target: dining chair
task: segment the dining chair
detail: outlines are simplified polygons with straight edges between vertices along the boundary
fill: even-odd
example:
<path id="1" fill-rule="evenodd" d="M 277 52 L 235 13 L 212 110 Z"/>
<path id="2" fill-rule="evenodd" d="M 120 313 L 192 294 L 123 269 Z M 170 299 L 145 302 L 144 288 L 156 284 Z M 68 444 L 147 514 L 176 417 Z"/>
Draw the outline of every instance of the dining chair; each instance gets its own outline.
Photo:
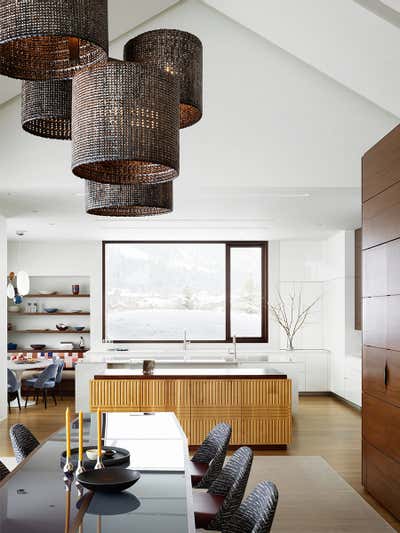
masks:
<path id="1" fill-rule="evenodd" d="M 58 394 L 59 394 L 60 400 L 63 400 L 62 382 L 63 376 L 63 372 L 65 365 L 64 359 L 58 358 L 55 362 L 58 366 L 56 377 L 55 381 Z"/>
<path id="2" fill-rule="evenodd" d="M 9 470 L 1 460 L 0 462 L 0 481 L 4 479 L 10 472 Z"/>
<path id="3" fill-rule="evenodd" d="M 245 446 L 240 448 L 230 457 L 218 476 L 211 485 L 207 492 L 198 492 L 194 493 L 194 506 L 196 527 L 201 528 L 221 531 L 231 519 L 241 504 L 248 480 L 253 460 L 253 451 L 248 447 Z"/>
<path id="4" fill-rule="evenodd" d="M 193 488 L 209 488 L 221 471 L 224 463 L 232 432 L 232 428 L 230 424 L 226 423 L 219 423 L 211 430 L 203 442 L 194 454 L 191 460 L 190 469 Z"/>
<path id="5" fill-rule="evenodd" d="M 8 412 L 11 413 L 11 401 L 17 399 L 19 410 L 21 410 L 20 398 L 19 394 L 20 384 L 17 379 L 15 373 L 11 370 L 7 368 L 8 391 Z"/>
<path id="6" fill-rule="evenodd" d="M 28 428 L 22 424 L 16 424 L 11 427 L 9 432 L 12 445 L 15 457 L 18 463 L 25 459 L 40 443 L 34 436 Z"/>
<path id="7" fill-rule="evenodd" d="M 274 483 L 270 481 L 262 481 L 256 487 L 240 506 L 232 518 L 222 529 L 222 533 L 268 533 L 271 531 L 279 496 L 278 489 Z"/>
<path id="8" fill-rule="evenodd" d="M 46 410 L 47 408 L 47 390 L 52 391 L 51 392 L 55 405 L 57 405 L 55 394 L 56 377 L 59 365 L 55 363 L 48 366 L 41 372 L 37 378 L 32 378 L 25 381 L 25 383 L 28 388 L 26 395 L 25 402 L 25 407 L 26 409 L 29 397 L 30 388 L 32 389 L 33 395 L 36 399 L 37 403 L 40 391 L 42 391 L 43 398 Z"/>

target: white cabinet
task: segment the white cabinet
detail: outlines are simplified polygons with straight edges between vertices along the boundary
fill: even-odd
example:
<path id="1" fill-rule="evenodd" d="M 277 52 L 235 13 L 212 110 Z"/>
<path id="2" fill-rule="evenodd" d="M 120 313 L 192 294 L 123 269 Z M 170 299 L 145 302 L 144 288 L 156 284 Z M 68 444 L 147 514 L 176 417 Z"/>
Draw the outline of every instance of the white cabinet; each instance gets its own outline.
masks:
<path id="1" fill-rule="evenodd" d="M 329 352 L 320 350 L 310 351 L 300 351 L 295 351 L 293 356 L 296 362 L 302 362 L 304 365 L 304 371 L 305 377 L 304 388 L 299 389 L 300 392 L 324 392 L 329 391 Z"/>
<path id="2" fill-rule="evenodd" d="M 362 365 L 362 361 L 361 357 L 353 356 L 346 356 L 345 359 L 344 390 L 344 398 L 349 401 L 361 407 L 361 399 L 362 395 L 361 391 L 362 371 L 361 372 Z"/>

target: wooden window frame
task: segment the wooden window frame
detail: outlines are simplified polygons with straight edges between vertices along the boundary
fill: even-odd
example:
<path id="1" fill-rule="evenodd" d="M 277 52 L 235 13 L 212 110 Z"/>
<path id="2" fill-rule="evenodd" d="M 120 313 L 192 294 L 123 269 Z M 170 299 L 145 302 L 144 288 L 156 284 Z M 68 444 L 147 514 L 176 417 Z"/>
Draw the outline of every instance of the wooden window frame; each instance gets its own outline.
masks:
<path id="1" fill-rule="evenodd" d="M 105 292 L 106 276 L 105 253 L 107 244 L 215 244 L 225 244 L 225 339 L 215 340 L 196 340 L 188 339 L 192 343 L 231 343 L 233 340 L 231 328 L 231 300 L 230 296 L 231 282 L 231 252 L 232 248 L 261 248 L 261 266 L 262 284 L 261 289 L 262 293 L 261 306 L 261 337 L 236 337 L 236 341 L 242 343 L 267 343 L 269 338 L 268 317 L 268 241 L 201 241 L 203 240 L 179 241 L 137 240 L 131 241 L 110 240 L 108 241 L 102 241 L 102 335 L 104 343 L 106 327 Z M 177 343 L 182 342 L 182 339 L 170 340 L 138 340 L 114 339 L 107 342 L 116 343 Z"/>

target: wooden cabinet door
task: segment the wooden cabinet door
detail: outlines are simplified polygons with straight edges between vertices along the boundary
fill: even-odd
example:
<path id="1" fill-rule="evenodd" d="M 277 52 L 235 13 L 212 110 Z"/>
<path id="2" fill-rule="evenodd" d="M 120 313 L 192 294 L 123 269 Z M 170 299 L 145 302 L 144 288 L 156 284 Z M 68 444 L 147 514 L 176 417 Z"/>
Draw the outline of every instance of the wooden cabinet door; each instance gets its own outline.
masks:
<path id="1" fill-rule="evenodd" d="M 241 395 L 240 380 L 222 379 L 201 379 L 197 380 L 191 380 L 191 415 L 190 444 L 197 445 L 201 443 L 209 432 L 217 423 L 226 422 L 232 424 L 232 431 L 231 444 L 241 444 Z"/>
<path id="2" fill-rule="evenodd" d="M 367 201 L 363 206 L 363 220 L 362 241 L 363 249 L 369 248 L 396 239 L 400 237 L 400 181 L 393 186 Z"/>
<path id="3" fill-rule="evenodd" d="M 242 443 L 252 445 L 282 445 L 290 443 L 291 437 L 292 420 L 291 411 L 291 380 L 286 379 L 284 380 L 250 380 L 242 379 L 241 384 L 242 410 Z"/>
<path id="4" fill-rule="evenodd" d="M 363 396 L 363 426 L 362 430 L 364 439 L 382 452 L 396 461 L 400 461 L 400 409 L 396 406 L 364 393 Z"/>
<path id="5" fill-rule="evenodd" d="M 141 394 L 140 387 L 140 382 L 137 380 L 131 380 L 111 379 L 97 380 L 93 379 L 90 383 L 90 408 L 93 410 L 100 408 L 105 411 L 127 411 L 136 412 L 140 411 L 140 398 Z"/>
<path id="6" fill-rule="evenodd" d="M 400 126 L 397 126 L 375 145 L 369 150 L 365 154 L 362 159 L 362 201 L 364 202 L 386 189 L 400 180 L 400 154 L 399 150 L 400 142 Z"/>
<path id="7" fill-rule="evenodd" d="M 363 303 L 364 331 L 363 341 L 365 345 L 386 348 L 392 350 L 400 351 L 400 295 L 381 297 L 365 298 Z"/>
<path id="8" fill-rule="evenodd" d="M 400 408 L 400 352 L 378 348 L 365 346 L 363 350 L 363 390 L 367 393 L 399 406 Z"/>
<path id="9" fill-rule="evenodd" d="M 400 500 L 398 496 L 400 493 L 400 464 L 388 457 L 365 441 L 363 441 L 363 464 L 364 468 L 363 483 L 369 493 L 390 511 L 395 516 L 400 520 Z"/>
<path id="10" fill-rule="evenodd" d="M 362 268 L 363 280 L 363 297 L 394 295 L 400 294 L 400 257 L 400 239 L 363 251 L 363 264 Z"/>
<path id="11" fill-rule="evenodd" d="M 186 379 L 153 379 L 149 378 L 140 380 L 140 391 L 141 401 L 140 399 L 141 410 L 145 412 L 174 412 L 181 424 L 188 438 L 190 438 L 190 380 Z"/>

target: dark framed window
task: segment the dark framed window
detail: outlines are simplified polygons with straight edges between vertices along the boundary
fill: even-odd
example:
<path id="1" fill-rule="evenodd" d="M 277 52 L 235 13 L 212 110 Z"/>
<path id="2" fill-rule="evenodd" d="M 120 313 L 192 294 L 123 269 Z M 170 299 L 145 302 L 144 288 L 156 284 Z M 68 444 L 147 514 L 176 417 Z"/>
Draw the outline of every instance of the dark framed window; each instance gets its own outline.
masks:
<path id="1" fill-rule="evenodd" d="M 190 342 L 232 342 L 234 335 L 238 342 L 268 342 L 268 242 L 250 241 L 243 242 L 225 241 L 103 241 L 103 339 L 115 342 L 181 342 L 185 336 Z"/>

